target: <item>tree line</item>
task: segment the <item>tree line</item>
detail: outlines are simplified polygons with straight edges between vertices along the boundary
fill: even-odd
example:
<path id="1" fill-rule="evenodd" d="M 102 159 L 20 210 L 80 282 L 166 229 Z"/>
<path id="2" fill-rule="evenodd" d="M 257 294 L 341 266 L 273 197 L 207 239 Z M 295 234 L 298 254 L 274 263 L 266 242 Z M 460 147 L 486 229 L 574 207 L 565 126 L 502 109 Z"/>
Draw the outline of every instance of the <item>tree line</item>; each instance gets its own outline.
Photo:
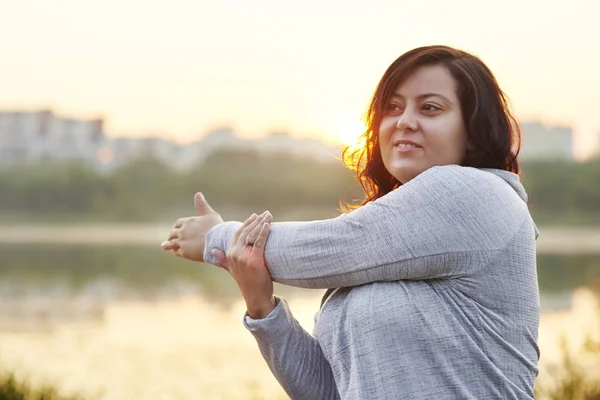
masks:
<path id="1" fill-rule="evenodd" d="M 68 215 L 84 215 L 92 219 L 123 221 L 159 221 L 173 215 L 191 213 L 191 200 L 194 193 L 201 190 L 214 208 L 229 208 L 236 207 L 254 211 L 270 210 L 274 213 L 297 209 L 330 210 L 335 213 L 339 208 L 340 200 L 352 203 L 361 202 L 363 195 L 350 170 L 346 169 L 341 162 L 319 162 L 307 157 L 292 156 L 288 154 L 266 154 L 245 150 L 225 150 L 213 153 L 201 164 L 186 172 L 179 172 L 171 169 L 152 158 L 143 158 L 114 170 L 109 174 L 101 174 L 79 163 L 22 166 L 0 169 L 0 215 L 52 215 L 58 219 Z M 589 162 L 573 163 L 562 161 L 538 161 L 522 163 L 522 181 L 528 193 L 532 214 L 545 222 L 594 221 L 600 214 L 600 158 Z"/>

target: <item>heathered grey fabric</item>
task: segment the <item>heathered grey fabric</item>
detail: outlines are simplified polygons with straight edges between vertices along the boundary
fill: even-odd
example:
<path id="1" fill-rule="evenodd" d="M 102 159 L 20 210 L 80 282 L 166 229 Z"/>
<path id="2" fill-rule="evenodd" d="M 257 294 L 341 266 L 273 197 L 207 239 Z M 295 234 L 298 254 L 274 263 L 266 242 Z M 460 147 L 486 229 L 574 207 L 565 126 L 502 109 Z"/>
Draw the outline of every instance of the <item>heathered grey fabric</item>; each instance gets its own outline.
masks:
<path id="1" fill-rule="evenodd" d="M 313 337 L 300 327 L 283 298 L 268 317 L 256 321 L 245 315 L 244 323 L 253 334 L 265 359 L 275 376 L 292 399 L 532 399 L 538 359 L 539 294 L 537 281 L 535 243 L 538 233 L 527 208 L 527 197 L 517 175 L 504 171 L 452 166 L 432 167 L 391 193 L 348 214 L 325 221 L 273 223 L 265 252 L 267 265 L 275 281 L 305 288 L 340 288 L 326 302 L 317 317 Z M 210 252 L 213 247 L 226 250 L 239 222 L 227 222 L 212 229 L 207 236 L 205 260 L 216 263 Z"/>

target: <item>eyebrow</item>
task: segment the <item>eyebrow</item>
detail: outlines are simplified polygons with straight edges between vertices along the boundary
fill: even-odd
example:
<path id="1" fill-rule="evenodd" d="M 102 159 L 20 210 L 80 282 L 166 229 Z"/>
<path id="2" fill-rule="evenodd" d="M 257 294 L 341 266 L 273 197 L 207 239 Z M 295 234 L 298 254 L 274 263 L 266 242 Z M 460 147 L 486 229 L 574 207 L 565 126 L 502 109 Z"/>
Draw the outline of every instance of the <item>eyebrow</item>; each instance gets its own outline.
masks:
<path id="1" fill-rule="evenodd" d="M 423 100 L 430 97 L 435 97 L 440 98 L 440 99 L 449 103 L 452 103 L 452 101 L 446 97 L 438 93 L 432 93 L 427 93 L 417 96 L 417 99 L 422 100 Z M 404 99 L 404 98 L 405 97 L 398 93 L 394 93 L 391 97 L 396 97 Z"/>

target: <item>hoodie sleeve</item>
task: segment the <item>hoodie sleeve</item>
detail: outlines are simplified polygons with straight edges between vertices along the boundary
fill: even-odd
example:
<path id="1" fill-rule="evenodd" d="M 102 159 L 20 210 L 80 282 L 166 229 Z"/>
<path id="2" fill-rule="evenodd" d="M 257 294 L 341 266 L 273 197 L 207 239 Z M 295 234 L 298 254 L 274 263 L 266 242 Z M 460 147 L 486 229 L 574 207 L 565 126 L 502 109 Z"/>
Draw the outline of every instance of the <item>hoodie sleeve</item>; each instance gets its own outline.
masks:
<path id="1" fill-rule="evenodd" d="M 377 281 L 443 278 L 453 278 L 469 275 L 486 265 L 512 239 L 523 223 L 531 219 L 526 204 L 508 183 L 494 174 L 473 168 L 455 166 L 432 167 L 408 183 L 380 198 L 352 212 L 333 219 L 307 222 L 289 222 L 273 223 L 265 251 L 266 264 L 274 281 L 293 286 L 312 288 L 324 288 L 354 286 Z M 240 222 L 228 222 L 217 226 L 208 232 L 204 257 L 207 262 L 217 264 L 210 252 L 211 248 L 227 249 L 233 233 L 240 226 Z"/>

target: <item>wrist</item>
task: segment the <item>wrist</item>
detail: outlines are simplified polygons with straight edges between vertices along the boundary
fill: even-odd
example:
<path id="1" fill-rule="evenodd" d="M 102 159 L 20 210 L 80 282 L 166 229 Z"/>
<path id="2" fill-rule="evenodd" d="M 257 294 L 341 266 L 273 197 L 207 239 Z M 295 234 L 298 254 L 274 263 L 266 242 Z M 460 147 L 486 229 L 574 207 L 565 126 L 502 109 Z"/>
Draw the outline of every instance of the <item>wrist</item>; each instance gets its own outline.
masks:
<path id="1" fill-rule="evenodd" d="M 248 316 L 253 319 L 263 319 L 267 317 L 273 310 L 276 306 L 277 302 L 274 296 L 271 296 L 271 298 L 260 302 L 256 302 L 248 303 L 247 301 L 247 310 Z"/>

